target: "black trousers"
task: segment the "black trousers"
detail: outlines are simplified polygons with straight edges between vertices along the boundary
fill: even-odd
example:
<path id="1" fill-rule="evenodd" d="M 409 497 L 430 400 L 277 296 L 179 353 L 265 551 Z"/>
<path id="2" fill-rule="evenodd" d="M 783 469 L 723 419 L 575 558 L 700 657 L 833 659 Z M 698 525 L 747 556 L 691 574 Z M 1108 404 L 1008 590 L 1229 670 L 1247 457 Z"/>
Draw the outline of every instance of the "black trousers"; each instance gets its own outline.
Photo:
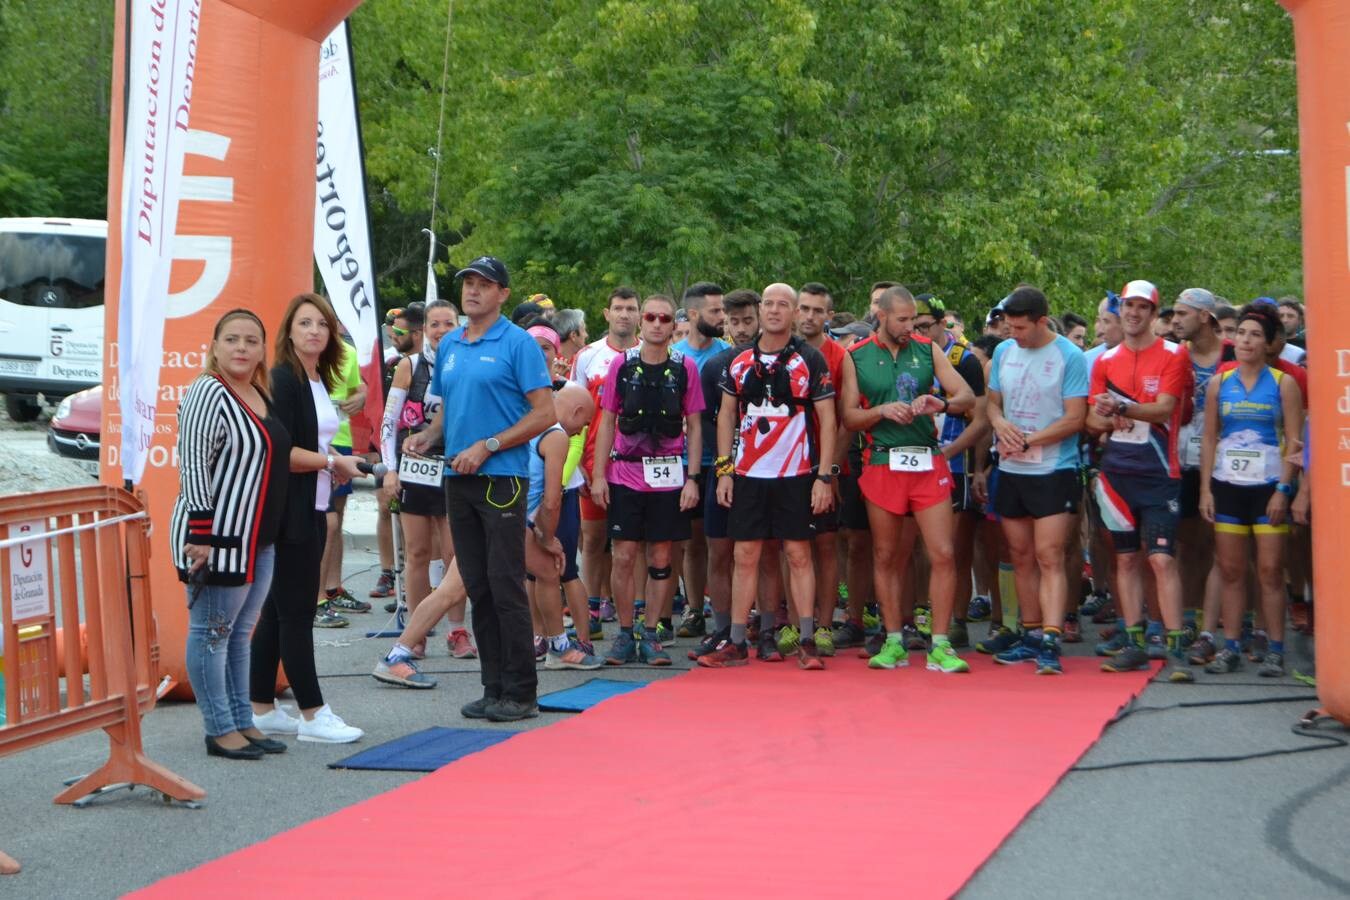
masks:
<path id="1" fill-rule="evenodd" d="M 311 534 L 285 536 L 302 539 L 297 542 L 278 541 L 275 545 L 274 577 L 252 638 L 250 668 L 250 698 L 253 702 L 270 704 L 274 701 L 278 663 L 282 665 L 300 710 L 324 706 L 315 666 L 313 632 L 313 622 L 317 607 L 320 584 L 320 567 L 326 541 L 326 518 L 324 512 L 315 510 Z"/>
<path id="2" fill-rule="evenodd" d="M 533 649 L 532 626 L 524 580 L 526 527 L 525 514 L 528 485 L 526 478 L 479 476 L 454 476 L 446 479 L 447 513 L 455 547 L 455 556 L 472 606 L 473 626 L 478 648 L 485 697 L 535 702 L 538 683 Z"/>

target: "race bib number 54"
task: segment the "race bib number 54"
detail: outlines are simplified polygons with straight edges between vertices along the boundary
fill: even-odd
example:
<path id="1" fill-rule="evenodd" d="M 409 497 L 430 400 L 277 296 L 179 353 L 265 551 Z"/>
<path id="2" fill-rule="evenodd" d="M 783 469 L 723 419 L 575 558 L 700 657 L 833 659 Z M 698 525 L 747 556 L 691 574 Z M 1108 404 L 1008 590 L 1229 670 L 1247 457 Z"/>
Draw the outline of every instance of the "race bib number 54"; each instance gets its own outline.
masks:
<path id="1" fill-rule="evenodd" d="M 661 457 L 642 457 L 644 481 L 651 488 L 678 488 L 684 485 L 684 475 L 683 468 L 680 458 L 675 456 L 665 456 Z"/>

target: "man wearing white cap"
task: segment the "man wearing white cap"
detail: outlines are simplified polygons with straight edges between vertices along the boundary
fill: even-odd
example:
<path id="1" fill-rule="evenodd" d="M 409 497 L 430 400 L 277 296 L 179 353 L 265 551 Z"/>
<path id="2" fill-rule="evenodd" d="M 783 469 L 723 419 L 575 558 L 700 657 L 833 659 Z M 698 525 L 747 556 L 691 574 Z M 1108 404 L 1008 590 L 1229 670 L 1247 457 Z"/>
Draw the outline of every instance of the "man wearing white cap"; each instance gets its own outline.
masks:
<path id="1" fill-rule="evenodd" d="M 1174 555 L 1179 514 L 1180 470 L 1176 440 L 1183 420 L 1188 417 L 1192 374 L 1185 346 L 1153 336 L 1151 328 L 1159 310 L 1159 292 L 1151 282 L 1139 280 L 1129 282 L 1121 292 L 1122 343 L 1102 355 L 1092 371 L 1087 426 L 1092 432 L 1108 434 L 1095 491 L 1105 525 L 1111 532 L 1117 561 L 1117 597 L 1131 642 L 1102 666 L 1106 672 L 1119 672 L 1147 668 L 1150 660 L 1145 648 L 1144 557 L 1157 582 L 1157 594 L 1167 632 L 1167 650 L 1183 666 L 1170 668 L 1169 680 L 1194 680 L 1184 665 L 1181 580 Z"/>
<path id="2" fill-rule="evenodd" d="M 1185 596 L 1190 604 L 1184 612 L 1185 625 L 1192 630 L 1196 623 L 1195 609 L 1203 604 L 1206 624 L 1215 622 L 1219 612 L 1218 582 L 1211 593 L 1206 586 L 1214 561 L 1214 529 L 1199 516 L 1200 478 L 1200 445 L 1207 383 L 1222 362 L 1235 359 L 1233 345 L 1221 338 L 1216 317 L 1217 299 L 1205 288 L 1188 288 L 1179 295 L 1174 306 L 1176 324 L 1189 352 L 1194 382 L 1193 404 L 1194 414 L 1190 422 L 1182 427 L 1178 442 L 1182 476 L 1180 507 L 1181 522 L 1178 533 L 1178 556 Z M 1189 659 L 1195 665 L 1212 661 L 1216 651 L 1212 633 L 1205 632 L 1189 649 Z"/>

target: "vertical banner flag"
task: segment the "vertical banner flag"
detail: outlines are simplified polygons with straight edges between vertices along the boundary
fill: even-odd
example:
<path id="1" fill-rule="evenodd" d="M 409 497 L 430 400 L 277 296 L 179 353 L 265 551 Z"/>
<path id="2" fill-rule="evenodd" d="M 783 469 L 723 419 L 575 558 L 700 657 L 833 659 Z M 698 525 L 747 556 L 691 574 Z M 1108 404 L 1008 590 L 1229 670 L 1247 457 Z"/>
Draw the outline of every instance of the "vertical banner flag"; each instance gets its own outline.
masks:
<path id="1" fill-rule="evenodd" d="M 120 302 L 117 332 L 120 362 L 121 464 L 125 480 L 140 483 L 154 435 L 166 306 L 185 150 L 188 140 L 202 0 L 130 0 L 128 7 L 126 118 L 122 177 Z"/>
<path id="2" fill-rule="evenodd" d="M 364 162 L 348 21 L 342 22 L 329 35 L 320 48 L 318 92 L 318 139 L 316 148 L 314 258 L 337 315 L 353 339 L 367 392 L 366 408 L 352 419 L 354 452 L 365 453 L 381 419 L 384 407 L 380 324 L 365 183 Z"/>

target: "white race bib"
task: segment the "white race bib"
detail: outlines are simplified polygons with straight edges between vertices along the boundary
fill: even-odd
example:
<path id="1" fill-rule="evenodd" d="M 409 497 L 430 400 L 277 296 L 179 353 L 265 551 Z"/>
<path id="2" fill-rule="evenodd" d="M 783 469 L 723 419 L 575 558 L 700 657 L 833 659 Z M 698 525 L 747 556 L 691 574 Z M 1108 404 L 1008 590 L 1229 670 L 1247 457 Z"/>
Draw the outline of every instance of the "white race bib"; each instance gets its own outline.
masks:
<path id="1" fill-rule="evenodd" d="M 660 457 L 643 457 L 642 461 L 644 478 L 645 483 L 651 488 L 678 488 L 683 486 L 685 480 L 683 468 L 680 458 L 676 456 L 664 456 Z"/>
<path id="2" fill-rule="evenodd" d="M 1202 442 L 1202 436 L 1195 434 L 1188 434 L 1181 446 L 1181 465 L 1186 468 L 1198 468 L 1201 462 Z"/>
<path id="3" fill-rule="evenodd" d="M 747 415 L 752 417 L 785 418 L 790 414 L 787 405 L 783 404 L 776 405 L 765 402 L 750 404 L 747 408 Z"/>
<path id="4" fill-rule="evenodd" d="M 924 472 L 933 470 L 933 462 L 932 449 L 925 447 L 897 447 L 889 450 L 889 467 L 891 471 L 906 472 Z"/>
<path id="5" fill-rule="evenodd" d="M 1126 419 L 1130 423 L 1129 428 L 1113 431 L 1109 440 L 1116 442 L 1132 444 L 1142 444 L 1148 441 L 1150 430 L 1149 423 L 1134 419 Z"/>
<path id="6" fill-rule="evenodd" d="M 420 458 L 406 454 L 401 457 L 399 468 L 399 478 L 401 483 L 438 487 L 442 484 L 444 461 L 439 458 Z"/>
<path id="7" fill-rule="evenodd" d="M 1221 463 L 1223 475 L 1222 480 L 1237 484 L 1262 484 L 1266 482 L 1264 453 L 1260 450 L 1250 449 L 1226 448 L 1223 452 Z"/>

